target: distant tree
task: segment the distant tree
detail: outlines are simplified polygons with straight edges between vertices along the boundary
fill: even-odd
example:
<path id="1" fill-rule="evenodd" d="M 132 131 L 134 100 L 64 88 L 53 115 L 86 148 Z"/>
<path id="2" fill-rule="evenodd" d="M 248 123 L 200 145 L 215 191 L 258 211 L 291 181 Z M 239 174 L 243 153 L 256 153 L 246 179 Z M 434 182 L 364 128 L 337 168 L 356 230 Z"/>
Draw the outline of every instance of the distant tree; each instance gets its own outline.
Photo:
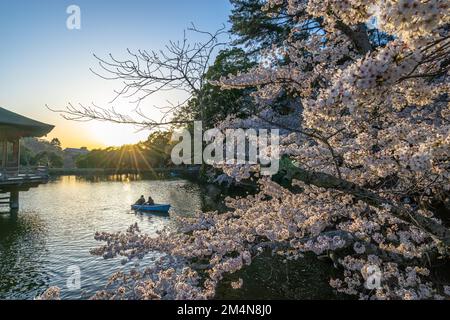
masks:
<path id="1" fill-rule="evenodd" d="M 59 139 L 57 138 L 53 138 L 50 143 L 52 145 L 55 147 L 58 147 L 56 148 L 61 149 L 61 143 Z"/>
<path id="2" fill-rule="evenodd" d="M 111 147 L 104 149 L 95 149 L 84 155 L 80 155 L 75 161 L 77 167 L 82 168 L 124 169 L 123 170 L 131 169 L 136 170 L 150 170 L 154 168 L 164 167 L 169 163 L 171 150 L 171 132 L 161 131 L 156 131 L 150 135 L 146 141 L 133 145 L 126 145 L 119 147 Z"/>
<path id="3" fill-rule="evenodd" d="M 34 164 L 35 165 L 43 165 L 48 166 L 52 168 L 59 168 L 63 167 L 64 162 L 62 157 L 56 153 L 54 152 L 53 152 L 44 151 L 37 154 L 33 157 L 32 157 L 30 162 Z"/>
<path id="4" fill-rule="evenodd" d="M 87 155 L 80 155 L 75 159 L 75 163 L 76 167 L 82 169 L 89 168 L 89 164 L 88 157 Z"/>
<path id="5" fill-rule="evenodd" d="M 163 167 L 169 164 L 171 151 L 173 146 L 171 140 L 172 133 L 168 131 L 158 131 L 151 133 L 146 142 L 142 143 L 141 146 L 144 152 L 143 152 L 146 157 L 154 167 Z"/>
<path id="6" fill-rule="evenodd" d="M 48 152 L 46 151 L 42 151 L 33 156 L 32 161 L 34 164 L 39 165 L 47 165 L 49 164 L 48 159 Z"/>
<path id="7" fill-rule="evenodd" d="M 292 25 L 291 19 L 287 16 L 283 19 L 277 17 L 273 18 L 264 13 L 261 9 L 265 5 L 265 0 L 230 0 L 233 7 L 230 17 L 232 24 L 231 32 L 238 36 L 234 43 L 238 45 L 243 45 L 247 48 L 251 48 L 253 52 L 256 52 L 262 48 L 266 48 L 272 45 L 281 43 L 289 34 L 289 26 Z M 289 20 L 289 24 L 285 23 Z"/>
<path id="8" fill-rule="evenodd" d="M 33 154 L 30 149 L 22 145 L 20 151 L 20 164 L 21 166 L 25 166 L 34 165 L 35 164 L 33 160 Z"/>
<path id="9" fill-rule="evenodd" d="M 51 167 L 54 168 L 62 168 L 64 164 L 63 158 L 57 154 L 53 152 L 49 154 L 49 162 Z"/>

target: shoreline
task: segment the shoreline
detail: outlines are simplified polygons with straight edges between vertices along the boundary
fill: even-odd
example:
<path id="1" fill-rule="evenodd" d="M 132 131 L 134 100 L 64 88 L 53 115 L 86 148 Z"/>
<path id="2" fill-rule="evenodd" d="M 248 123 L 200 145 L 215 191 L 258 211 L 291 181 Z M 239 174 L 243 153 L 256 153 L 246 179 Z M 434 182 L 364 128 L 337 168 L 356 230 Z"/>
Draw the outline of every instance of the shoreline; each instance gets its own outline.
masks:
<path id="1" fill-rule="evenodd" d="M 190 167 L 188 168 L 157 168 L 149 170 L 131 169 L 102 168 L 88 168 L 84 169 L 78 168 L 49 168 L 48 172 L 50 176 L 79 175 L 117 175 L 128 174 L 149 176 L 156 175 L 167 175 L 180 176 L 184 175 L 197 176 L 199 173 L 200 169 L 195 167 Z"/>

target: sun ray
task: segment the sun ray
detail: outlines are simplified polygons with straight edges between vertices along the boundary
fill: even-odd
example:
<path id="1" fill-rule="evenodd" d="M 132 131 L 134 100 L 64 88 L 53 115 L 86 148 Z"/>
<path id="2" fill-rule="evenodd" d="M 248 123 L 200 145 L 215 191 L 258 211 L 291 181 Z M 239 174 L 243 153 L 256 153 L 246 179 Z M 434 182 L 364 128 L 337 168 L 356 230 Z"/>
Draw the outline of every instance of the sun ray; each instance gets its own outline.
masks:
<path id="1" fill-rule="evenodd" d="M 141 157 L 148 169 L 150 171 L 153 173 L 155 173 L 155 172 L 152 166 L 147 160 L 145 156 L 143 154 L 139 147 L 135 148 L 137 149 L 137 154 Z"/>

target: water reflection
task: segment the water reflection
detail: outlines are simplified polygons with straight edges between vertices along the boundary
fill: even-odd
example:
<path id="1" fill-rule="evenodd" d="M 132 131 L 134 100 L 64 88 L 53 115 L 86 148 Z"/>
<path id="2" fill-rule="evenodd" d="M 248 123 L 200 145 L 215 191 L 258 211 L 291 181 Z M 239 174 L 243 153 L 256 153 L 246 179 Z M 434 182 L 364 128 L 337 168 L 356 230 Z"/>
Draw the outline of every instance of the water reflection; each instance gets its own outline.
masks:
<path id="1" fill-rule="evenodd" d="M 105 261 L 101 258 L 90 255 L 89 250 L 100 245 L 93 238 L 96 231 L 106 231 L 110 232 L 123 231 L 130 225 L 137 222 L 143 232 L 154 235 L 159 230 L 174 223 L 166 216 L 147 214 L 134 214 L 129 206 L 142 194 L 152 196 L 156 202 L 173 204 L 172 214 L 187 215 L 201 209 L 204 197 L 200 187 L 185 180 L 141 180 L 135 175 L 121 175 L 108 177 L 82 177 L 68 176 L 59 178 L 37 188 L 21 194 L 21 209 L 17 214 L 0 214 L 0 298 L 33 298 L 49 286 L 57 285 L 63 288 L 62 297 L 67 298 L 75 298 L 87 297 L 104 286 L 109 276 L 120 269 L 129 269 L 133 265 L 121 266 L 119 259 Z M 75 291 L 70 291 L 66 288 L 67 268 L 74 265 L 80 267 L 82 276 L 82 289 Z M 150 255 L 145 263 L 153 259 Z"/>
<path id="2" fill-rule="evenodd" d="M 108 260 L 90 255 L 89 251 L 102 244 L 96 242 L 93 237 L 96 231 L 116 232 L 125 230 L 129 226 L 137 222 L 143 232 L 153 235 L 164 227 L 172 227 L 174 222 L 167 215 L 143 214 L 135 214 L 130 207 L 142 194 L 146 196 L 150 195 L 158 203 L 168 203 L 172 205 L 171 214 L 189 215 L 198 210 L 223 210 L 223 203 L 219 200 L 220 190 L 213 186 L 203 186 L 181 179 L 163 180 L 144 180 L 138 175 L 115 175 L 117 176 L 83 177 L 67 176 L 52 180 L 47 184 L 21 194 L 21 208 L 17 214 L 0 215 L 0 299 L 32 299 L 53 284 L 62 288 L 62 298 L 67 299 L 89 298 L 96 291 L 103 289 L 110 275 L 120 270 L 128 271 L 135 266 L 132 262 L 122 267 L 120 258 Z M 227 279 L 219 289 L 219 297 L 236 299 L 245 298 L 330 298 L 334 296 L 328 284 L 332 268 L 328 265 L 311 259 L 295 264 L 290 264 L 284 273 L 279 271 L 284 270 L 285 265 L 270 257 L 257 260 L 250 268 L 235 275 L 243 278 L 245 284 L 242 290 L 232 290 Z M 81 290 L 71 291 L 66 288 L 69 266 L 78 266 L 81 271 Z M 150 266 L 158 256 L 149 254 L 140 265 Z"/>
<path id="3" fill-rule="evenodd" d="M 17 211 L 9 214 L 4 214 L 0 215 L 0 299 L 20 298 L 23 294 L 36 294 L 36 289 L 46 284 L 49 280 L 49 275 L 44 272 L 45 256 L 47 252 L 47 243 L 46 241 L 48 234 L 47 224 L 39 215 L 31 213 L 18 215 Z M 27 282 L 22 282 L 25 277 Z"/>
<path id="4" fill-rule="evenodd" d="M 142 175 L 138 174 L 117 174 L 113 175 L 105 175 L 97 176 L 93 175 L 79 176 L 69 176 L 63 177 L 61 177 L 57 179 L 70 180 L 74 180 L 84 182 L 123 182 L 138 181 L 143 180 L 143 179 Z"/>

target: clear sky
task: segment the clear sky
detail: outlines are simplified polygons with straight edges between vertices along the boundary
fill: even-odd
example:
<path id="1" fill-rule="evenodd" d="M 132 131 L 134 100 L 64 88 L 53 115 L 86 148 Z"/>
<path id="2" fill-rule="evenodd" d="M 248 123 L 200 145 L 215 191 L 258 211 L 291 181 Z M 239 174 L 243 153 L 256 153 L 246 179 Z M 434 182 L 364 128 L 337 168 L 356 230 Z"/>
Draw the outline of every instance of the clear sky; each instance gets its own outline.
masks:
<path id="1" fill-rule="evenodd" d="M 0 5 L 0 106 L 10 110 L 57 126 L 48 138 L 59 137 L 65 147 L 75 147 L 86 146 L 90 148 L 136 142 L 146 138 L 149 132 L 138 132 L 132 127 L 95 122 L 81 123 L 64 120 L 58 115 L 46 109 L 45 104 L 57 108 L 63 107 L 69 102 L 107 106 L 113 95 L 113 88 L 119 88 L 119 84 L 101 79 L 91 73 L 88 68 L 96 66 L 96 60 L 91 54 L 105 56 L 110 53 L 123 57 L 127 48 L 153 50 L 162 49 L 169 40 L 177 40 L 182 38 L 183 32 L 192 22 L 202 30 L 215 31 L 227 22 L 231 7 L 228 0 L 70 0 L 1 0 Z M 70 30 L 66 28 L 67 7 L 74 4 L 81 8 L 81 30 Z M 151 110 L 152 106 L 161 104 L 172 97 L 159 95 L 146 100 L 141 106 L 144 110 Z M 121 100 L 113 106 L 129 110 L 134 107 L 125 100 Z"/>

